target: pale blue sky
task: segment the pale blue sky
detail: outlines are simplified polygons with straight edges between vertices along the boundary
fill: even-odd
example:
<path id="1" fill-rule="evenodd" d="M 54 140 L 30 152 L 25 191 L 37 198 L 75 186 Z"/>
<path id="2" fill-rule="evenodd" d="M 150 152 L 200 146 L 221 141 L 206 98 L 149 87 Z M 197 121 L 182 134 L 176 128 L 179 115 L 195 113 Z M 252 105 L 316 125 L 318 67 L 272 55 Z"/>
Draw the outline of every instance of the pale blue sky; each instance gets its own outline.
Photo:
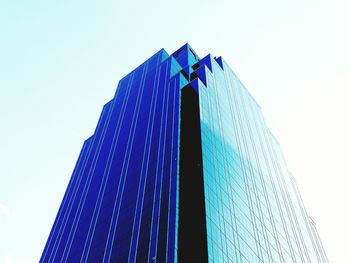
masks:
<path id="1" fill-rule="evenodd" d="M 78 155 L 83 142 L 93 132 L 103 105 L 113 96 L 118 80 L 162 47 L 171 53 L 187 41 L 202 58 L 208 53 L 217 56 L 222 55 L 231 66 L 262 107 L 269 125 L 281 144 L 291 171 L 297 180 L 310 215 L 314 218 L 331 262 L 350 262 L 348 250 L 350 231 L 349 193 L 350 179 L 349 157 L 350 71 L 350 2 L 346 0 L 269 0 L 263 1 L 253 0 L 125 1 L 68 1 L 0 0 L 0 223 L 0 262 L 38 262 Z"/>

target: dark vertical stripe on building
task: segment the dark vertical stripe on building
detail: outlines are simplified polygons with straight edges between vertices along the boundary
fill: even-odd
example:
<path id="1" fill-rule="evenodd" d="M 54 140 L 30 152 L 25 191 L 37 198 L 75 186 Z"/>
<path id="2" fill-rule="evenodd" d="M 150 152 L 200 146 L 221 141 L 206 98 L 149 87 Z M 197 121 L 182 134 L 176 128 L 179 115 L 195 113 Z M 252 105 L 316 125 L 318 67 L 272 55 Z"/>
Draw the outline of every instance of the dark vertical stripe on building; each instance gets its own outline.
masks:
<path id="1" fill-rule="evenodd" d="M 178 262 L 208 262 L 207 238 L 205 210 L 203 171 L 201 141 L 200 123 L 199 108 L 199 102 L 198 95 L 190 85 L 181 90 L 181 117 L 180 146 L 180 164 L 179 187 L 179 221 L 178 244 Z"/>

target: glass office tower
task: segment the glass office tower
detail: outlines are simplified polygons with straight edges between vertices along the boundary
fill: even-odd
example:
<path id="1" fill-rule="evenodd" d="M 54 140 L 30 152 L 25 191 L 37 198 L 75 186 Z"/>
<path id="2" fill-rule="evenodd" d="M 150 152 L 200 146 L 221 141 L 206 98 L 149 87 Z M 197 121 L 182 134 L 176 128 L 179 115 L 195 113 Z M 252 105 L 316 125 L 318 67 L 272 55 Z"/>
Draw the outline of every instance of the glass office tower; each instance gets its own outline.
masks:
<path id="1" fill-rule="evenodd" d="M 187 43 L 171 55 L 162 49 L 129 74 L 120 80 L 114 98 L 104 106 L 94 134 L 85 141 L 41 258 L 41 262 L 194 262 L 265 262 L 328 262 L 314 224 L 307 215 L 294 180 L 287 168 L 278 143 L 266 126 L 259 106 L 222 58 L 213 58 L 210 54 L 201 60 Z"/>

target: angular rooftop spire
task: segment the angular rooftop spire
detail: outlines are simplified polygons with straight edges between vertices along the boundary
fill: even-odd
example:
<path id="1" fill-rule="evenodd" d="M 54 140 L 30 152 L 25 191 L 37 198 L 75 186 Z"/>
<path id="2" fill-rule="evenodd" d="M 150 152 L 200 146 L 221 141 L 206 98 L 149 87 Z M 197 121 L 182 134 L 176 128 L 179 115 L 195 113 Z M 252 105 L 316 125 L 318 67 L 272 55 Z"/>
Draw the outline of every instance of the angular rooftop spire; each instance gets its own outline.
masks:
<path id="1" fill-rule="evenodd" d="M 199 61 L 200 58 L 199 57 L 194 51 L 188 43 L 187 43 L 184 45 L 172 54 L 173 57 L 175 57 L 179 64 L 184 68 L 187 66 L 191 66 Z"/>

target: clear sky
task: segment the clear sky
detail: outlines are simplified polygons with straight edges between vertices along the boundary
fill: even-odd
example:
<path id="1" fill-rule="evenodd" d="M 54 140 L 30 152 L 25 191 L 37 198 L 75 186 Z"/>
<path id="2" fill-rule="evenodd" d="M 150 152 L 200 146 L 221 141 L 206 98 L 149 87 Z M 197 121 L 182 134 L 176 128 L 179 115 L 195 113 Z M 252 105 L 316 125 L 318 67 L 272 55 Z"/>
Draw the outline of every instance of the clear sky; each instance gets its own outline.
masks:
<path id="1" fill-rule="evenodd" d="M 269 126 L 282 145 L 289 168 L 296 178 L 309 214 L 315 221 L 331 262 L 350 262 L 348 247 L 350 243 L 350 168 L 349 163 L 350 135 L 350 0 L 180 0 L 176 1 L 160 0 L 135 1 L 131 0 L 98 1 L 0 0 L 0 262 L 38 262 L 83 142 L 93 132 L 103 105 L 113 96 L 118 80 L 162 47 L 171 53 L 187 41 L 202 58 L 209 53 L 215 56 L 223 56 L 262 107 Z"/>

